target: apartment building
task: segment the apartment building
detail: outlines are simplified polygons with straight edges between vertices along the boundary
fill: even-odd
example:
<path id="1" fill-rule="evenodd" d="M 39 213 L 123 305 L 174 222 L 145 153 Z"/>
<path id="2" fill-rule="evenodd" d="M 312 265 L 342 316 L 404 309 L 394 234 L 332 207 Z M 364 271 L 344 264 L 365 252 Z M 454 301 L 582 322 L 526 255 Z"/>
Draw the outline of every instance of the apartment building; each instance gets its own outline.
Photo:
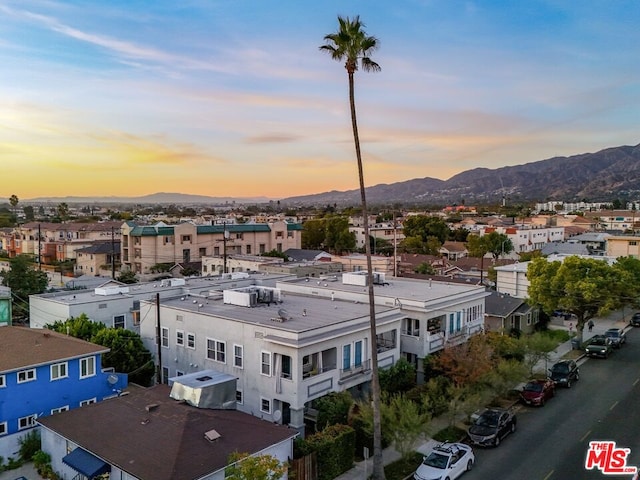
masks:
<path id="1" fill-rule="evenodd" d="M 206 292 L 191 292 L 161 301 L 159 305 L 149 301 L 141 301 L 141 316 L 151 321 L 141 323 L 140 332 L 146 347 L 156 354 L 156 362 L 160 363 L 163 380 L 205 370 L 214 370 L 237 377 L 237 409 L 271 421 L 288 425 L 304 433 L 305 418 L 309 419 L 312 401 L 332 391 L 349 391 L 359 396 L 368 390 L 371 378 L 371 345 L 367 279 L 366 272 L 352 272 L 317 279 L 300 278 L 277 281 L 273 287 L 257 284 L 232 287 L 217 286 Z M 374 278 L 377 336 L 375 341 L 380 369 L 392 366 L 401 356 L 410 360 L 421 371 L 424 357 L 449 345 L 460 343 L 483 329 L 485 289 L 476 286 L 384 277 L 384 273 L 375 273 Z"/>
<path id="2" fill-rule="evenodd" d="M 513 247 L 513 253 L 531 252 L 536 250 L 540 250 L 549 243 L 563 241 L 565 236 L 564 227 L 559 226 L 553 227 L 522 225 L 513 225 L 511 226 L 485 226 L 479 229 L 480 236 L 495 232 L 506 235 L 512 243 Z"/>
<path id="3" fill-rule="evenodd" d="M 640 258 L 640 236 L 635 235 L 613 236 L 609 235 L 606 239 L 606 255 L 613 258 L 624 257 Z"/>
<path id="4" fill-rule="evenodd" d="M 106 221 L 97 223 L 80 223 L 76 222 L 68 223 L 30 222 L 14 228 L 7 241 L 7 252 L 11 258 L 21 254 L 32 255 L 35 259 L 39 258 L 41 263 L 51 263 L 75 259 L 77 250 L 90 246 L 96 242 L 115 241 L 120 239 L 122 221 Z"/>
<path id="5" fill-rule="evenodd" d="M 104 323 L 107 327 L 124 328 L 140 334 L 140 324 L 144 319 L 140 314 L 140 302 L 144 300 L 153 301 L 194 292 L 207 292 L 212 288 L 231 288 L 253 284 L 255 280 L 247 280 L 248 274 L 237 274 L 215 277 L 173 278 L 133 284 L 125 284 L 113 280 L 109 280 L 98 286 L 90 289 L 66 290 L 30 295 L 29 304 L 30 326 L 34 328 L 43 328 L 48 324 L 85 314 L 93 321 Z M 267 285 L 274 284 L 279 279 L 290 277 L 286 275 L 263 275 L 259 277 L 259 283 Z"/>
<path id="6" fill-rule="evenodd" d="M 197 225 L 187 222 L 176 225 L 167 225 L 161 222 L 151 226 L 139 226 L 132 222 L 128 222 L 122 225 L 122 250 L 121 255 L 123 267 L 142 275 L 153 273 L 153 267 L 158 264 L 169 264 L 197 262 L 208 256 L 222 257 L 234 254 L 257 255 L 275 250 L 281 252 L 291 248 L 300 248 L 302 225 L 285 221 L 269 223 L 224 224 L 214 225 Z"/>
<path id="7" fill-rule="evenodd" d="M 108 348 L 54 332 L 3 325 L 0 329 L 0 456 L 6 459 L 10 457 L 16 458 L 20 439 L 37 426 L 37 419 L 98 402 L 114 396 L 127 386 L 127 375 L 101 370 L 101 356 L 108 352 Z"/>
<path id="8" fill-rule="evenodd" d="M 120 250 L 121 252 L 120 240 L 109 242 L 102 241 L 96 242 L 92 245 L 76 250 L 75 274 L 79 276 L 85 275 L 106 276 L 110 276 L 112 272 L 119 271 L 120 265 Z"/>

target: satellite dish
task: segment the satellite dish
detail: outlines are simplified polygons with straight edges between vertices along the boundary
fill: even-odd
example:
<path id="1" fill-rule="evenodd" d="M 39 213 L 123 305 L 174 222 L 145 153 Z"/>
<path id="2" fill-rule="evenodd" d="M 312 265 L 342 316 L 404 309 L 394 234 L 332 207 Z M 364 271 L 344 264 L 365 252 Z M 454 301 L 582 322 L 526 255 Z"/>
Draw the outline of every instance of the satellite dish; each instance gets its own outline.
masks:
<path id="1" fill-rule="evenodd" d="M 287 320 L 289 317 L 288 312 L 283 308 L 282 308 L 278 310 L 278 314 L 281 319 L 283 320 Z"/>
<path id="2" fill-rule="evenodd" d="M 107 382 L 111 385 L 115 385 L 118 381 L 118 377 L 116 375 L 110 374 L 107 378 Z"/>
<path id="3" fill-rule="evenodd" d="M 281 420 L 282 416 L 282 412 L 279 410 L 275 410 L 273 413 L 273 417 L 276 422 L 278 422 Z"/>

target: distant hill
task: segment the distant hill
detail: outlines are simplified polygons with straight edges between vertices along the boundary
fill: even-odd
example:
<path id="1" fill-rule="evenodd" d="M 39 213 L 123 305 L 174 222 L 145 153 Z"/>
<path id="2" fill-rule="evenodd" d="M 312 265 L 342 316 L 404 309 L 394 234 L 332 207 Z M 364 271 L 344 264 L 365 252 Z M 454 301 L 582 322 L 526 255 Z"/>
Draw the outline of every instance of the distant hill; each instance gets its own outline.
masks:
<path id="1" fill-rule="evenodd" d="M 78 197 L 74 196 L 60 197 L 42 197 L 25 200 L 23 202 L 44 203 L 46 202 L 57 203 L 65 202 L 69 204 L 74 203 L 126 204 L 148 204 L 152 205 L 163 204 L 202 204 L 223 205 L 235 203 L 245 204 L 248 203 L 266 203 L 271 200 L 266 197 L 238 198 L 226 197 L 215 197 L 177 193 L 169 193 L 161 192 L 138 197 L 118 197 L 114 196 L 106 197 Z"/>
<path id="2" fill-rule="evenodd" d="M 381 184 L 367 188 L 367 202 L 373 204 L 387 204 L 392 203 L 434 205 L 441 204 L 464 203 L 468 205 L 494 203 L 499 203 L 503 196 L 511 201 L 543 201 L 547 199 L 605 201 L 621 196 L 640 197 L 640 145 L 608 148 L 595 153 L 588 153 L 565 157 L 556 157 L 522 165 L 503 167 L 496 169 L 478 168 L 462 172 L 445 181 L 427 177 L 390 184 Z M 311 195 L 291 197 L 281 200 L 281 205 L 296 205 L 359 204 L 361 194 L 357 190 L 333 191 Z"/>

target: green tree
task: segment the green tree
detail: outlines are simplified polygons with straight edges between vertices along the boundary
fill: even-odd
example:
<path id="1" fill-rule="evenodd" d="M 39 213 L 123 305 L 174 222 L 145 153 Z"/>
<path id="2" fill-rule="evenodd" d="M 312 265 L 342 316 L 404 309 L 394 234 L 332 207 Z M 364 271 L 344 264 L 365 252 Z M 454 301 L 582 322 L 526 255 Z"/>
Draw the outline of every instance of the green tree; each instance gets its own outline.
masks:
<path id="1" fill-rule="evenodd" d="M 330 425 L 337 424 L 348 424 L 348 419 L 349 411 L 354 402 L 350 392 L 342 391 L 344 392 L 332 392 L 316 400 L 313 406 L 318 410 L 317 423 L 318 430 L 321 430 Z"/>
<path id="2" fill-rule="evenodd" d="M 76 317 L 72 317 L 66 320 L 58 320 L 52 324 L 48 324 L 44 327 L 62 333 L 87 341 L 91 341 L 100 330 L 107 328 L 105 324 L 101 322 L 95 322 L 89 319 L 88 315 L 83 313 Z"/>
<path id="3" fill-rule="evenodd" d="M 9 201 L 10 204 L 13 210 L 13 214 L 17 222 L 17 210 L 16 208 L 19 202 L 19 198 L 14 194 L 10 196 Z"/>
<path id="4" fill-rule="evenodd" d="M 415 254 L 426 254 L 427 247 L 426 247 L 425 243 L 420 236 L 414 236 L 410 237 L 405 237 L 400 243 L 399 248 L 402 252 L 406 253 Z"/>
<path id="5" fill-rule="evenodd" d="M 35 220 L 34 207 L 29 205 L 26 206 L 22 208 L 25 216 L 25 220 L 29 222 Z"/>
<path id="6" fill-rule="evenodd" d="M 423 242 L 427 242 L 430 237 L 436 237 L 442 245 L 449 237 L 451 232 L 448 226 L 444 220 L 438 217 L 423 215 L 415 215 L 407 218 L 403 224 L 403 232 L 406 237 L 420 237 Z"/>
<path id="7" fill-rule="evenodd" d="M 237 452 L 230 455 L 228 461 L 229 465 L 226 469 L 225 474 L 225 479 L 230 480 L 277 480 L 283 477 L 287 470 L 286 465 L 282 464 L 277 458 L 267 454 L 251 456 L 247 453 L 239 453 Z"/>
<path id="8" fill-rule="evenodd" d="M 523 346 L 523 349 L 525 353 L 524 363 L 530 375 L 532 375 L 537 364 L 542 360 L 549 361 L 551 352 L 559 345 L 557 341 L 547 334 L 543 332 L 536 332 L 532 334 L 520 336 L 519 340 Z M 544 373 L 546 374 L 546 368 Z"/>
<path id="9" fill-rule="evenodd" d="M 111 350 L 103 355 L 102 360 L 103 367 L 113 367 L 116 371 L 128 374 L 129 382 L 144 386 L 151 386 L 155 371 L 151 352 L 147 350 L 138 334 L 126 329 L 109 327 L 98 331 L 92 338 L 92 342 L 106 347 Z"/>
<path id="10" fill-rule="evenodd" d="M 404 358 L 400 358 L 397 362 L 387 369 L 380 371 L 380 383 L 382 391 L 391 395 L 405 392 L 416 386 L 416 370 L 414 365 L 410 363 Z"/>
<path id="11" fill-rule="evenodd" d="M 577 317 L 576 326 L 579 341 L 582 342 L 584 326 L 587 321 L 597 316 L 605 316 L 613 309 L 618 308 L 624 304 L 624 298 L 621 293 L 624 287 L 620 284 L 621 278 L 617 271 L 604 260 L 572 256 L 565 258 L 563 262 L 557 261 L 550 262 L 542 258 L 534 259 L 527 268 L 527 277 L 531 283 L 528 289 L 528 302 L 532 305 L 539 305 L 548 315 L 558 309 L 573 314 Z"/>
<path id="12" fill-rule="evenodd" d="M 125 271 L 121 271 L 118 277 L 116 277 L 116 280 L 123 283 L 128 284 L 133 284 L 138 282 L 138 279 L 134 271 L 130 270 L 123 270 Z"/>
<path id="13" fill-rule="evenodd" d="M 408 399 L 405 395 L 399 394 L 391 396 L 388 401 L 383 403 L 382 412 L 386 433 L 389 439 L 402 458 L 407 458 L 410 454 L 414 452 L 417 444 L 429 430 L 431 418 L 429 414 L 422 411 L 419 404 Z"/>
<path id="14" fill-rule="evenodd" d="M 67 202 L 63 202 L 57 205 L 56 211 L 57 215 L 62 222 L 64 222 L 68 219 L 69 215 L 69 208 Z"/>
<path id="15" fill-rule="evenodd" d="M 322 51 L 329 53 L 333 59 L 344 63 L 348 76 L 349 98 L 353 135 L 356 153 L 362 210 L 364 220 L 364 238 L 369 239 L 368 211 L 363 168 L 357 122 L 355 99 L 355 73 L 360 66 L 364 71 L 380 71 L 381 67 L 369 57 L 378 47 L 378 41 L 375 37 L 367 35 L 359 16 L 352 18 L 338 16 L 339 28 L 337 32 L 325 35 L 324 39 L 326 43 L 318 48 Z M 376 339 L 375 302 L 370 242 L 365 242 L 367 267 L 369 304 L 372 377 L 373 425 L 374 450 L 373 459 L 373 480 L 381 480 L 385 478 L 381 439 L 380 388 L 378 376 L 378 368 Z"/>
<path id="16" fill-rule="evenodd" d="M 13 314 L 15 318 L 23 318 L 28 315 L 29 305 L 29 295 L 42 293 L 46 291 L 48 284 L 48 279 L 45 272 L 35 269 L 32 259 L 26 255 L 19 255 L 9 260 L 11 268 L 0 272 L 0 276 L 2 279 L 2 285 L 11 288 L 12 296 Z"/>
<path id="17" fill-rule="evenodd" d="M 414 268 L 414 272 L 419 274 L 430 275 L 434 275 L 436 274 L 436 270 L 434 268 L 430 263 L 426 262 L 421 262 L 418 266 Z"/>
<path id="18" fill-rule="evenodd" d="M 301 239 L 301 245 L 303 249 L 320 249 L 324 247 L 325 235 L 325 230 L 324 219 L 311 219 L 304 222 Z"/>

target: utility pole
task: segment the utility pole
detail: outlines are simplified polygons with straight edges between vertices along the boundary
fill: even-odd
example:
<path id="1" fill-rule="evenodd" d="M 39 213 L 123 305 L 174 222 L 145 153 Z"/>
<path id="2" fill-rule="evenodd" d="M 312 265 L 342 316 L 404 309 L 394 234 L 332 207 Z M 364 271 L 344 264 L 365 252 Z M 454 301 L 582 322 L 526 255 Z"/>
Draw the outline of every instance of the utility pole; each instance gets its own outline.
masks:
<path id="1" fill-rule="evenodd" d="M 41 226 L 39 222 L 38 227 L 38 260 L 37 258 L 38 264 L 38 270 L 41 270 Z"/>
<path id="2" fill-rule="evenodd" d="M 114 232 L 114 228 L 112 225 L 111 230 L 111 269 L 112 279 L 115 279 L 115 245 Z"/>
<path id="3" fill-rule="evenodd" d="M 160 294 L 156 292 L 156 305 L 157 321 L 156 325 L 157 345 L 157 383 L 162 384 L 163 383 L 162 372 L 162 357 L 161 353 L 162 343 L 161 331 L 160 314 Z"/>
<path id="4" fill-rule="evenodd" d="M 229 232 L 227 231 L 226 226 L 226 220 L 223 224 L 223 273 L 226 274 L 227 272 L 227 251 L 226 244 Z"/>

